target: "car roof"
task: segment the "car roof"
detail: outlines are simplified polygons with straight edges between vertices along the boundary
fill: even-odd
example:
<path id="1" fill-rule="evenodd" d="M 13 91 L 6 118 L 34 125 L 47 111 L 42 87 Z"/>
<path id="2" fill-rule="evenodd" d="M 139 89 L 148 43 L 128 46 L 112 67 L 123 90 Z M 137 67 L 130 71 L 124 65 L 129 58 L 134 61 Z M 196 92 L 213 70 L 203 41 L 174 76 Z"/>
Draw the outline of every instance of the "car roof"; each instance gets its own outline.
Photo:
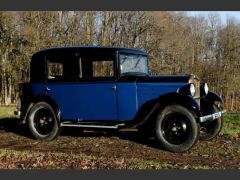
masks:
<path id="1" fill-rule="evenodd" d="M 48 54 L 57 53 L 70 53 L 85 52 L 91 51 L 104 52 L 116 52 L 116 51 L 124 53 L 136 54 L 147 55 L 146 51 L 140 50 L 129 48 L 116 47 L 98 46 L 68 46 L 66 47 L 54 47 L 41 50 L 33 54 L 33 56 L 40 56 Z"/>

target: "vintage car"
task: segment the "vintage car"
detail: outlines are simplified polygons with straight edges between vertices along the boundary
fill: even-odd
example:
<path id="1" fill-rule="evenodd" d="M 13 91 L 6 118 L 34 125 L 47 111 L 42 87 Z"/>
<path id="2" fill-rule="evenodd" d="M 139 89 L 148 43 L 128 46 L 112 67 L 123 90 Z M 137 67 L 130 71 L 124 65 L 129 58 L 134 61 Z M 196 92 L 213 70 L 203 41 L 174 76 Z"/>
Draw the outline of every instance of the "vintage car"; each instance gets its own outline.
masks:
<path id="1" fill-rule="evenodd" d="M 209 140 L 217 136 L 221 130 L 223 122 L 223 114 L 225 111 L 222 107 L 223 100 L 216 94 L 209 91 L 207 83 L 201 83 L 199 79 L 193 75 L 150 75 L 148 65 L 148 56 L 146 52 L 140 50 L 124 48 L 100 47 L 60 47 L 46 49 L 35 53 L 32 57 L 30 68 L 30 81 L 20 85 L 20 101 L 15 114 L 20 116 L 22 122 L 27 124 L 31 133 L 34 138 L 42 140 L 52 140 L 57 137 L 62 127 L 74 127 L 91 128 L 114 129 L 122 130 L 131 128 L 143 133 L 154 135 L 160 145 L 167 150 L 174 152 L 181 152 L 189 150 L 199 139 Z"/>

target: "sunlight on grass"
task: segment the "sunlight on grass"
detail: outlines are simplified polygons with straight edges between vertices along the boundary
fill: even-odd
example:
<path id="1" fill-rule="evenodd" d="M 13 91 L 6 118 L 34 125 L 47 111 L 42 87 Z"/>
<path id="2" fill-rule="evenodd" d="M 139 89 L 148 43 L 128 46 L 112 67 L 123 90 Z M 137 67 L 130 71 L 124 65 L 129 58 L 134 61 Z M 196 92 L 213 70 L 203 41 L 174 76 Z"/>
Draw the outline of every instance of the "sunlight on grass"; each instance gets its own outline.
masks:
<path id="1" fill-rule="evenodd" d="M 240 135 L 240 113 L 226 113 L 228 114 L 224 115 L 224 122 L 223 129 L 221 133 L 221 134 L 226 135 L 232 137 L 239 137 Z"/>
<path id="2" fill-rule="evenodd" d="M 16 109 L 15 106 L 0 106 L 0 119 L 6 118 L 10 118 L 14 117 L 14 110 Z"/>

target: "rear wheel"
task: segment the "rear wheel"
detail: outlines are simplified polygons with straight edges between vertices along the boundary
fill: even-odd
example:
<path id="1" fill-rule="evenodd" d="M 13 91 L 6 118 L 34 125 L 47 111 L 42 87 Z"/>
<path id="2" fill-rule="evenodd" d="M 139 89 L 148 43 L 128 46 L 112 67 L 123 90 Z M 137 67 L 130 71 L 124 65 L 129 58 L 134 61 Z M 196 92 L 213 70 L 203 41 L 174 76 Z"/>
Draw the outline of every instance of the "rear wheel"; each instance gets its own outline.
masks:
<path id="1" fill-rule="evenodd" d="M 222 129 L 223 125 L 223 118 L 221 117 L 212 121 L 205 122 L 200 124 L 201 128 L 199 129 L 201 130 L 200 133 L 200 140 L 202 140 L 206 141 L 214 139 L 217 135 L 218 136 Z M 218 108 L 215 104 L 213 108 L 213 113 L 219 112 L 222 109 Z"/>
<path id="2" fill-rule="evenodd" d="M 159 114 L 156 121 L 156 127 L 155 127 L 157 138 L 161 145 L 166 149 L 173 152 L 183 152 L 188 150 L 197 142 L 199 134 L 199 125 L 196 120 L 193 114 L 185 108 L 179 105 L 171 105 L 166 107 L 159 113 Z"/>
<path id="3" fill-rule="evenodd" d="M 28 124 L 30 131 L 34 138 L 42 140 L 47 140 L 49 141 L 54 139 L 55 138 L 56 138 L 60 131 L 59 121 L 58 120 L 54 110 L 53 109 L 48 103 L 44 102 L 37 102 L 31 109 L 28 118 Z"/>

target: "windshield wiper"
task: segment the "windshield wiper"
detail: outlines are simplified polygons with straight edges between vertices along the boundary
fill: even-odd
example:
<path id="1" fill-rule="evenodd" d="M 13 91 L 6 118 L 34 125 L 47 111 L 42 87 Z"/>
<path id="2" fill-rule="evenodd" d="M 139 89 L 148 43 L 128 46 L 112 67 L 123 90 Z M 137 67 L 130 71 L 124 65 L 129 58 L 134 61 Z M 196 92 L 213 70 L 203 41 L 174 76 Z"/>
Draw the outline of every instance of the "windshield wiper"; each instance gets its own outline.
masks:
<path id="1" fill-rule="evenodd" d="M 141 59 L 139 57 L 141 56 L 138 56 L 137 59 L 137 61 L 134 67 L 136 68 L 139 63 Z"/>

